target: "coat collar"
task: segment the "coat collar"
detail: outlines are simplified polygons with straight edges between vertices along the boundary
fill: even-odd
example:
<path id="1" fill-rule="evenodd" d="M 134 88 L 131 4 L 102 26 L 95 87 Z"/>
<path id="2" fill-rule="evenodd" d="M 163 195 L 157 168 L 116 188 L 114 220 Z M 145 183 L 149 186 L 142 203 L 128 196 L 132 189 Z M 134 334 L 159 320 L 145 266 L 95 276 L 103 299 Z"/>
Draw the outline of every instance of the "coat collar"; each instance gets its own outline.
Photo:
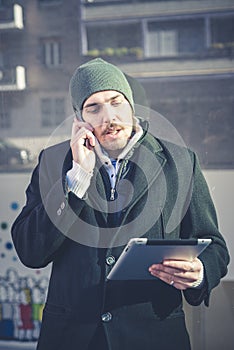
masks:
<path id="1" fill-rule="evenodd" d="M 161 172 L 166 162 L 166 158 L 163 153 L 163 149 L 162 146 L 157 139 L 148 133 L 148 124 L 146 121 L 143 125 L 144 132 L 142 137 L 136 145 L 134 151 L 132 158 L 129 160 L 135 163 L 135 173 L 132 179 L 132 183 L 134 190 L 133 198 L 131 203 L 131 207 L 135 205 L 135 204 L 148 190 L 157 178 Z"/>
<path id="2" fill-rule="evenodd" d="M 166 159 L 164 155 L 162 146 L 158 140 L 150 134 L 148 132 L 148 124 L 146 121 L 143 125 L 143 129 L 144 131 L 142 136 L 134 146 L 127 162 L 131 162 L 135 165 L 135 170 L 132 178 L 131 179 L 132 185 L 134 189 L 134 192 L 130 207 L 134 206 L 134 205 L 147 191 L 151 186 L 158 176 L 162 170 L 166 162 Z M 100 209 L 100 210 L 105 212 L 108 211 L 108 204 L 106 200 L 101 201 L 97 200 L 97 190 L 100 197 L 104 199 L 106 195 L 106 192 L 104 183 L 98 167 L 95 167 L 94 172 L 93 181 L 91 181 L 91 186 L 89 192 L 90 199 L 92 199 Z"/>

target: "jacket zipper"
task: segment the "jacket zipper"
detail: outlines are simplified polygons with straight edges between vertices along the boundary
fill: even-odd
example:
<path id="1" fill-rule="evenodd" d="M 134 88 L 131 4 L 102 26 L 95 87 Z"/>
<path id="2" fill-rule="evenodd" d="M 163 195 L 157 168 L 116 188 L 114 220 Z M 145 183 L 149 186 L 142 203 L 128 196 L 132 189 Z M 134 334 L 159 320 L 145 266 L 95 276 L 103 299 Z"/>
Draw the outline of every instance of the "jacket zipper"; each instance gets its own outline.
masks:
<path id="1" fill-rule="evenodd" d="M 127 160 L 123 160 L 118 172 L 116 180 L 114 187 L 111 188 L 110 193 L 110 201 L 114 201 L 115 199 L 115 197 L 116 187 L 119 181 L 122 174 L 123 170 L 126 166 L 128 161 Z"/>
<path id="2" fill-rule="evenodd" d="M 113 201 L 115 198 L 115 188 L 111 188 L 110 200 Z"/>

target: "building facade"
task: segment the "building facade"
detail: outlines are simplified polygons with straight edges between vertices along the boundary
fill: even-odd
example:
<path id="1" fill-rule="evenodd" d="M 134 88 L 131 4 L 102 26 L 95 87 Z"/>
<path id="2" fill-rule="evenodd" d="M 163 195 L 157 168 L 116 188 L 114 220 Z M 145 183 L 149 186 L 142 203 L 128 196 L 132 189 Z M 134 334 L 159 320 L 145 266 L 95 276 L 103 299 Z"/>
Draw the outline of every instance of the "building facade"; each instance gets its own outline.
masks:
<path id="1" fill-rule="evenodd" d="M 69 80 L 76 66 L 80 64 L 79 43 L 79 2 L 74 0 L 62 1 L 23 0 L 21 1 L 1 1 L 0 10 L 0 43 L 1 47 L 0 60 L 0 92 L 1 96 L 0 109 L 0 137 L 11 141 L 18 146 L 22 147 L 26 145 L 32 147 L 35 156 L 43 145 L 44 141 L 53 131 L 68 116 L 72 113 L 68 92 Z"/>
<path id="2" fill-rule="evenodd" d="M 81 15 L 82 55 L 94 56 L 103 55 L 121 66 L 126 72 L 140 80 L 145 88 L 151 108 L 166 117 L 177 129 L 187 144 L 198 152 L 204 168 L 233 168 L 234 158 L 230 151 L 233 147 L 234 133 L 234 121 L 233 117 L 234 95 L 234 2 L 230 0 L 180 1 L 113 1 L 83 1 Z"/>
<path id="3" fill-rule="evenodd" d="M 1 100 L 0 117 L 1 137 L 17 138 L 19 143 L 26 137 L 41 138 L 53 133 L 54 129 L 72 114 L 68 92 L 69 80 L 76 66 L 88 59 L 102 57 L 120 66 L 125 72 L 139 80 L 145 88 L 150 107 L 168 119 L 183 137 L 187 145 L 198 152 L 204 168 L 234 168 L 234 158 L 229 149 L 233 148 L 234 64 L 234 2 L 230 0 L 185 0 L 181 1 L 105 0 L 22 0 L 16 1 L 2 0 L 0 7 L 0 42 L 1 46 L 0 61 L 1 66 L 0 83 Z"/>

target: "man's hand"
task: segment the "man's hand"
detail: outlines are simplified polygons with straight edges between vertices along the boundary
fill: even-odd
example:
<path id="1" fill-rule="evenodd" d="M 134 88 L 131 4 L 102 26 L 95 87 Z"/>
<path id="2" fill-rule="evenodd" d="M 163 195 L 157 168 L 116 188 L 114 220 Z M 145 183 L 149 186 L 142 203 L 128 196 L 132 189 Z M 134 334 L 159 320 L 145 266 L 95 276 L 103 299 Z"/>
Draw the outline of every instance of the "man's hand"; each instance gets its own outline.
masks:
<path id="1" fill-rule="evenodd" d="M 201 261 L 197 258 L 192 261 L 166 260 L 165 260 L 160 264 L 154 264 L 150 266 L 149 271 L 152 275 L 173 286 L 178 289 L 182 290 L 186 290 L 188 288 L 193 288 L 198 280 L 203 269 L 203 265 Z"/>
<path id="2" fill-rule="evenodd" d="M 85 170 L 88 172 L 92 171 L 95 165 L 95 157 L 94 148 L 96 140 L 94 135 L 92 126 L 88 123 L 79 121 L 75 118 L 74 119 L 72 128 L 72 132 L 70 144 L 72 151 L 73 160 L 81 166 Z"/>

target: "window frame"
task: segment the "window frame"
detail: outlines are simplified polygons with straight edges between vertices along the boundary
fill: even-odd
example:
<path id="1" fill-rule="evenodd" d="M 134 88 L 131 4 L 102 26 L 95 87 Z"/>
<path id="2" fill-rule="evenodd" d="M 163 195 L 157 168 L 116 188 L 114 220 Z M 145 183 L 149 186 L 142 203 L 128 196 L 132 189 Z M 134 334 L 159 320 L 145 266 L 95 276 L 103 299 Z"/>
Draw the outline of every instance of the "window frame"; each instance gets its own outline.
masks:
<path id="1" fill-rule="evenodd" d="M 66 108 L 66 102 L 65 97 L 61 96 L 55 96 L 53 97 L 41 97 L 40 100 L 40 104 L 41 124 L 41 128 L 45 128 L 56 127 L 65 120 Z M 58 106 L 59 102 L 60 104 L 61 102 L 60 107 L 59 109 Z"/>
<path id="2" fill-rule="evenodd" d="M 42 46 L 43 64 L 47 67 L 52 68 L 56 68 L 61 66 L 62 64 L 62 49 L 61 40 L 58 38 L 43 38 L 42 41 Z"/>

